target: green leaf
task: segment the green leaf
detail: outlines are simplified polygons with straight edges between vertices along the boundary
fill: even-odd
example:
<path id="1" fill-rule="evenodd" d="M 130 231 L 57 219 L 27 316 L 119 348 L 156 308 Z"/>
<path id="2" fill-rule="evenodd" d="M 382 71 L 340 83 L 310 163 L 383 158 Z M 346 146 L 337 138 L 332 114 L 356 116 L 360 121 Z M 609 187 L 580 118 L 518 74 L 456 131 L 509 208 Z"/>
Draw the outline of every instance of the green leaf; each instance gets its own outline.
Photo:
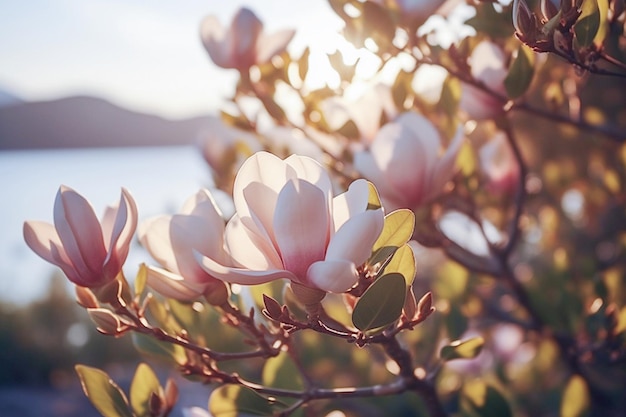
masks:
<path id="1" fill-rule="evenodd" d="M 132 336 L 133 343 L 138 351 L 142 353 L 156 358 L 174 362 L 180 365 L 184 364 L 187 360 L 184 348 L 181 346 L 157 340 L 152 337 L 143 334 L 133 333 Z"/>
<path id="2" fill-rule="evenodd" d="M 495 38 L 507 38 L 513 35 L 514 31 L 514 28 L 512 24 L 512 8 L 510 7 L 506 8 L 502 13 L 497 12 L 491 3 L 483 2 L 475 6 L 476 10 L 476 15 L 465 22 L 466 24 L 475 28 L 477 32 L 485 34 Z"/>
<path id="3" fill-rule="evenodd" d="M 100 413 L 103 417 L 134 417 L 129 407 L 127 398 L 123 392 L 115 382 L 111 380 L 108 374 L 96 368 L 89 367 L 84 365 L 76 365 L 75 369 L 80 379 L 83 390 L 85 394 L 94 406 Z"/>
<path id="4" fill-rule="evenodd" d="M 134 283 L 135 294 L 138 295 L 142 294 L 145 288 L 146 283 L 147 279 L 147 269 L 146 264 L 142 263 L 136 276 Z"/>
<path id="5" fill-rule="evenodd" d="M 368 181 L 368 190 L 369 190 L 367 210 L 376 210 L 382 207 L 382 204 L 377 190 L 373 183 L 372 183 Z"/>
<path id="6" fill-rule="evenodd" d="M 383 229 L 378 239 L 374 244 L 373 249 L 375 251 L 385 246 L 400 247 L 410 240 L 413 233 L 415 222 L 415 216 L 411 210 L 405 209 L 400 209 L 390 213 L 385 217 Z"/>
<path id="7" fill-rule="evenodd" d="M 444 361 L 448 361 L 456 359 L 472 359 L 479 355 L 484 345 L 484 339 L 481 337 L 476 337 L 463 341 L 457 340 L 448 345 L 443 347 L 440 352 L 440 356 Z"/>
<path id="8" fill-rule="evenodd" d="M 591 45 L 600 27 L 600 12 L 597 0 L 584 0 L 581 7 L 581 14 L 576 22 L 574 26 L 574 30 L 576 37 L 577 44 L 581 47 L 587 47 Z"/>
<path id="9" fill-rule="evenodd" d="M 474 380 L 465 384 L 462 391 L 460 403 L 462 415 L 469 417 L 512 417 L 513 415 L 509 404 L 499 391 L 480 380 Z"/>
<path id="10" fill-rule="evenodd" d="M 407 287 L 411 285 L 414 279 L 416 271 L 415 264 L 415 258 L 411 248 L 407 243 L 396 250 L 391 259 L 384 269 L 384 274 L 394 273 L 400 273 L 405 279 Z"/>
<path id="11" fill-rule="evenodd" d="M 513 99 L 517 98 L 524 94 L 530 85 L 534 74 L 533 60 L 534 56 L 532 51 L 524 45 L 520 45 L 518 49 L 516 58 L 512 62 L 507 75 L 504 81 L 504 85 L 508 96 Z"/>
<path id="12" fill-rule="evenodd" d="M 560 417 L 583 417 L 589 415 L 590 401 L 590 396 L 588 388 L 583 378 L 578 375 L 573 375 L 569 380 L 564 390 L 560 408 Z"/>
<path id="13" fill-rule="evenodd" d="M 213 417 L 236 417 L 244 413 L 260 416 L 265 416 L 272 415 L 272 411 L 271 402 L 250 389 L 236 385 L 225 385 L 216 389 L 211 393 L 209 401 L 209 411 Z"/>
<path id="14" fill-rule="evenodd" d="M 296 365 L 287 352 L 281 352 L 281 354 L 275 357 L 269 358 L 265 363 L 262 374 L 263 385 L 277 388 L 295 390 L 304 388 L 304 384 Z"/>
<path id="15" fill-rule="evenodd" d="M 137 368 L 130 387 L 130 403 L 135 414 L 139 417 L 150 417 L 150 398 L 153 393 L 160 396 L 162 395 L 162 389 L 158 379 L 153 370 L 146 363 L 140 363 Z"/>
<path id="16" fill-rule="evenodd" d="M 400 274 L 394 273 L 384 275 L 376 280 L 363 294 L 359 299 L 356 304 L 353 311 L 352 318 L 353 323 L 359 330 L 364 331 L 380 328 L 389 325 L 399 318 L 401 314 L 406 294 L 406 283 L 405 278 Z"/>

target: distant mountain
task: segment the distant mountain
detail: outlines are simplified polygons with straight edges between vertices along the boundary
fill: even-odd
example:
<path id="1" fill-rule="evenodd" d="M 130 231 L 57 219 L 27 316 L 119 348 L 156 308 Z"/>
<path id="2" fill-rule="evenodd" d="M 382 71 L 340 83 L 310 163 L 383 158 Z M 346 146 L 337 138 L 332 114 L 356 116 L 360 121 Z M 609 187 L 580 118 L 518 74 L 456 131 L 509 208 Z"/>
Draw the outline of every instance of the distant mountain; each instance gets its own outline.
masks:
<path id="1" fill-rule="evenodd" d="M 200 133 L 214 125 L 219 120 L 214 116 L 197 117 L 183 120 L 169 120 L 156 116 L 130 111 L 98 98 L 82 96 L 76 96 L 49 101 L 13 103 L 9 106 L 0 106 L 0 150 L 15 149 L 97 147 L 152 146 L 184 145 L 195 143 Z"/>
<path id="2" fill-rule="evenodd" d="M 19 97 L 8 91 L 4 90 L 0 88 L 0 108 L 3 107 L 12 105 L 22 103 L 22 101 Z"/>

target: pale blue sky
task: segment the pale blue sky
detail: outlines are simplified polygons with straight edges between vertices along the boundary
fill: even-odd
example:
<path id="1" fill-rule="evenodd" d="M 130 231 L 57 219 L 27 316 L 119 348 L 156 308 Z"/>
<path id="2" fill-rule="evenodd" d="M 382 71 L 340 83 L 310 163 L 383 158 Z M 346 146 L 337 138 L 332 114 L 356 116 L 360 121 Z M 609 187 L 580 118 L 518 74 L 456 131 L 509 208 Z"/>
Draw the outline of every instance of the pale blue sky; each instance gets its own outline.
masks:
<path id="1" fill-rule="evenodd" d="M 215 13 L 225 25 L 229 23 L 236 10 L 244 4 L 256 12 L 269 31 L 290 27 L 299 30 L 289 50 L 298 51 L 312 38 L 323 39 L 342 28 L 342 23 L 332 12 L 326 0 L 232 0 L 228 1 L 208 0 L 0 0 L 0 87 L 28 100 L 50 99 L 77 94 L 96 95 L 128 108 L 174 118 L 187 117 L 217 111 L 221 99 L 232 92 L 236 73 L 219 69 L 211 63 L 200 42 L 198 25 L 204 16 Z"/>

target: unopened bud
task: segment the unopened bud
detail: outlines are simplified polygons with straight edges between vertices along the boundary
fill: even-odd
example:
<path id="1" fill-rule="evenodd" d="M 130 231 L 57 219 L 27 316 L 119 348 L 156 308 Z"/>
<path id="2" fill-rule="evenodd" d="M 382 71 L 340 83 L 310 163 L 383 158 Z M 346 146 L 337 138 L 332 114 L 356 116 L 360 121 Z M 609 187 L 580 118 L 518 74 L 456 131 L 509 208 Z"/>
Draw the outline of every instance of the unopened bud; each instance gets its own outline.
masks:
<path id="1" fill-rule="evenodd" d="M 120 333 L 124 328 L 118 316 L 117 316 L 107 309 L 101 308 L 88 308 L 87 310 L 89 315 L 91 319 L 97 326 L 97 330 L 104 334 L 111 335 L 116 335 Z"/>
<path id="2" fill-rule="evenodd" d="M 514 0 L 513 5 L 512 14 L 513 24 L 518 35 L 522 39 L 526 38 L 530 34 L 534 31 L 532 14 L 525 0 Z"/>
<path id="3" fill-rule="evenodd" d="M 322 299 L 326 296 L 326 292 L 322 290 L 305 286 L 297 283 L 291 282 L 290 286 L 297 300 L 303 304 L 309 313 L 315 313 L 319 306 Z"/>
<path id="4" fill-rule="evenodd" d="M 408 288 L 403 308 L 404 315 L 409 321 L 414 319 L 416 315 L 417 311 L 417 303 L 414 292 L 412 286 Z"/>
<path id="5" fill-rule="evenodd" d="M 204 293 L 204 297 L 210 305 L 217 306 L 221 306 L 227 302 L 230 296 L 229 288 L 226 283 L 221 281 L 217 281 L 208 285 Z"/>
<path id="6" fill-rule="evenodd" d="M 174 380 L 170 378 L 167 380 L 165 388 L 165 398 L 166 404 L 168 409 L 171 409 L 176 404 L 178 400 L 179 394 L 178 388 Z"/>
<path id="7" fill-rule="evenodd" d="M 85 308 L 98 308 L 99 304 L 97 299 L 93 292 L 88 288 L 76 285 L 75 289 L 76 295 L 76 299 L 78 304 Z"/>
<path id="8" fill-rule="evenodd" d="M 148 404 L 149 408 L 150 415 L 153 416 L 157 416 L 161 414 L 163 405 L 163 400 L 160 395 L 157 394 L 159 393 L 152 392 L 150 395 Z"/>
<path id="9" fill-rule="evenodd" d="M 420 317 L 426 316 L 430 314 L 432 311 L 432 293 L 428 291 L 419 301 L 417 307 L 418 313 Z"/>
<path id="10" fill-rule="evenodd" d="M 541 11 L 544 19 L 548 21 L 558 14 L 560 7 L 560 0 L 541 0 Z"/>

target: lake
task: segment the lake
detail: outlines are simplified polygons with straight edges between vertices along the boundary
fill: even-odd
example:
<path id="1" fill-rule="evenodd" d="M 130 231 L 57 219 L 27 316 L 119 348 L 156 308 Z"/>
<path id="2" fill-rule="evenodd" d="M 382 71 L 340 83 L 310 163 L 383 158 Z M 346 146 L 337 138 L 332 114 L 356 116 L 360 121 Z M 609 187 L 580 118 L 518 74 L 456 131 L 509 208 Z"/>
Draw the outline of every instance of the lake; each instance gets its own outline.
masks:
<path id="1" fill-rule="evenodd" d="M 212 183 L 209 168 L 196 147 L 178 147 L 65 149 L 26 151 L 0 151 L 0 184 L 5 195 L 0 201 L 0 300 L 23 305 L 42 296 L 48 287 L 50 277 L 57 268 L 47 263 L 32 252 L 23 241 L 22 228 L 24 220 L 43 220 L 52 223 L 54 199 L 60 185 L 64 184 L 73 188 L 91 201 L 99 217 L 107 205 L 119 200 L 120 187 L 126 187 L 135 198 L 139 211 L 139 222 L 154 215 L 176 212 L 186 199 L 202 187 L 210 187 Z M 129 275 L 135 274 L 138 263 L 151 259 L 139 246 L 134 246 L 125 267 Z"/>

